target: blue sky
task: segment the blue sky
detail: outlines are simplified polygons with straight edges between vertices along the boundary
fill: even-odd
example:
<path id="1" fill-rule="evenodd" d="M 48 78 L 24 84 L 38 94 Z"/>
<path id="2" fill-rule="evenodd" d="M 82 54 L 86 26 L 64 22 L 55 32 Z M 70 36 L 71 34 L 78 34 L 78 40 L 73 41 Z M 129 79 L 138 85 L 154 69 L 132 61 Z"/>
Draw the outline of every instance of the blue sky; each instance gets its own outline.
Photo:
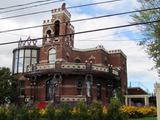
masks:
<path id="1" fill-rule="evenodd" d="M 106 50 L 121 49 L 127 56 L 128 81 L 133 86 L 139 86 L 149 90 L 149 92 L 154 92 L 154 83 L 158 81 L 158 75 L 156 70 L 150 70 L 154 65 L 154 63 L 145 52 L 145 48 L 137 45 L 139 39 L 144 38 L 140 32 L 137 27 L 129 27 L 127 28 L 117 29 L 85 34 L 77 35 L 75 37 L 75 47 L 83 49 L 84 48 L 90 48 L 95 47 L 98 45 L 103 45 Z M 103 15 L 129 11 L 130 10 L 134 10 L 140 8 L 136 0 L 122 0 L 112 3 L 108 3 L 101 5 L 97 5 L 68 10 L 72 13 L 72 20 L 90 17 Z M 72 23 L 75 27 L 75 32 L 94 29 L 114 26 L 128 24 L 132 21 L 130 15 L 125 15 L 121 16 L 118 16 L 99 19 L 87 21 Z M 50 19 L 51 17 L 51 13 L 40 14 L 36 15 L 4 20 L 0 20 L 0 30 L 11 29 L 15 28 L 35 25 L 39 25 L 43 23 L 43 20 Z M 42 35 L 42 28 L 36 28 L 38 29 L 33 29 L 14 32 L 0 34 L 0 42 L 15 41 L 21 38 L 26 39 L 28 35 L 32 38 L 41 37 Z M 18 45 L 14 44 L 15 45 L 0 46 L 0 57 L 1 59 L 0 66 L 6 66 L 11 68 L 12 64 L 12 50 Z M 3 14 L 0 14 L 0 18 L 3 17 L 13 15 L 22 14 L 30 12 L 34 12 L 42 10 L 47 10 L 57 8 L 61 6 L 61 2 L 56 4 L 52 4 L 35 8 L 29 9 L 22 11 L 15 12 Z M 106 0 L 65 0 L 67 6 L 71 6 L 84 4 L 96 2 L 105 1 Z M 1 2 L 0 7 L 8 6 L 17 4 L 21 4 L 36 1 L 38 0 L 22 0 L 15 0 L 13 1 L 7 0 Z M 87 40 L 85 41 L 79 41 L 81 40 Z"/>

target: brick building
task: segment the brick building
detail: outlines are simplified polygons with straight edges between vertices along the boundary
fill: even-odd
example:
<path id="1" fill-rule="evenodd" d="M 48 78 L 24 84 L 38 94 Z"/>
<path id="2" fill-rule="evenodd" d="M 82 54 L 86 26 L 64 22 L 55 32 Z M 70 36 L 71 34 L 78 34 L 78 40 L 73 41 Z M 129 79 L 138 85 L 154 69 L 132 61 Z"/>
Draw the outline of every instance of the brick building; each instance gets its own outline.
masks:
<path id="1" fill-rule="evenodd" d="M 36 46 L 37 40 L 34 41 L 29 38 L 25 42 L 20 40 L 19 44 L 17 48 L 13 50 L 13 73 L 19 75 L 18 89 L 19 91 L 19 98 L 22 100 L 27 100 L 31 99 L 43 101 L 47 100 L 60 101 L 74 101 L 83 100 L 89 102 L 96 100 L 102 101 L 104 103 L 108 103 L 110 97 L 115 96 L 115 90 L 119 89 L 123 95 L 126 94 L 127 86 L 127 78 L 126 57 L 124 53 L 120 50 L 116 50 L 106 51 L 102 46 L 98 46 L 94 48 L 86 49 L 78 49 L 74 48 L 74 28 L 70 22 L 71 15 L 63 4 L 61 8 L 56 9 L 52 10 L 52 20 L 45 20 L 43 23 L 43 37 L 41 46 Z"/>

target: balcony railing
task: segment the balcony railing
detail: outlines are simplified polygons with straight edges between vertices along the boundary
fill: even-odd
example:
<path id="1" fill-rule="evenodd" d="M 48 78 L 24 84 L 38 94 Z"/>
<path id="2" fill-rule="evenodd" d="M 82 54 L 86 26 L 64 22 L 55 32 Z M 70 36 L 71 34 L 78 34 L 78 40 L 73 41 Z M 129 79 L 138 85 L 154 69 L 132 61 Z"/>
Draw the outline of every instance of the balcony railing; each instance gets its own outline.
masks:
<path id="1" fill-rule="evenodd" d="M 82 63 L 62 63 L 61 68 L 66 69 L 78 69 L 81 70 L 79 69 L 85 70 L 86 68 L 86 64 Z"/>
<path id="2" fill-rule="evenodd" d="M 109 68 L 107 67 L 105 67 L 101 65 L 92 65 L 92 70 L 96 71 L 109 72 Z"/>
<path id="3" fill-rule="evenodd" d="M 51 63 L 53 64 L 37 64 L 36 68 L 38 68 L 35 70 L 41 70 L 50 69 L 54 69 L 55 68 L 55 64 Z"/>
<path id="4" fill-rule="evenodd" d="M 63 62 L 64 63 L 60 63 L 59 68 L 63 70 L 63 69 L 76 70 L 88 70 L 98 72 L 103 72 L 107 73 L 110 72 L 110 68 L 107 66 L 94 64 L 82 63 L 77 63 Z M 27 72 L 39 71 L 44 70 L 52 69 L 56 69 L 56 67 L 55 63 L 47 63 L 45 64 L 38 64 L 32 65 L 27 67 Z M 115 75 L 119 75 L 118 71 L 114 69 L 112 69 L 112 73 Z"/>
<path id="5" fill-rule="evenodd" d="M 55 69 L 55 64 L 53 63 L 49 63 L 45 64 L 35 64 L 27 67 L 27 72 L 35 71 L 44 70 L 51 69 Z"/>
<path id="6" fill-rule="evenodd" d="M 113 74 L 118 76 L 119 75 L 118 71 L 114 70 L 112 70 L 112 72 Z"/>
<path id="7" fill-rule="evenodd" d="M 63 95 L 62 97 L 61 95 L 61 101 L 86 101 L 86 96 L 79 95 L 75 96 L 67 96 Z"/>

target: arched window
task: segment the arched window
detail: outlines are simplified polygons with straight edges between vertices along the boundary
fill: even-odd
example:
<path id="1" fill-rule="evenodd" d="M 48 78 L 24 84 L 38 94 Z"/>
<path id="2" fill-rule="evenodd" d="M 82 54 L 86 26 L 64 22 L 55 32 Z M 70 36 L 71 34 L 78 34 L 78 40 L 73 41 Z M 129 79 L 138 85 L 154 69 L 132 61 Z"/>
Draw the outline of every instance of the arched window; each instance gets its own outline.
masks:
<path id="1" fill-rule="evenodd" d="M 55 31 L 54 36 L 57 37 L 59 36 L 60 27 L 60 23 L 57 19 L 57 21 L 55 21 L 54 25 L 54 29 Z"/>
<path id="2" fill-rule="evenodd" d="M 56 50 L 52 48 L 53 49 L 50 49 L 48 53 L 48 57 L 49 63 L 55 63 L 56 59 Z"/>
<path id="3" fill-rule="evenodd" d="M 83 84 L 82 80 L 78 80 L 76 83 L 77 93 L 77 95 L 82 95 L 83 93 L 82 94 L 83 90 L 82 92 Z"/>
<path id="4" fill-rule="evenodd" d="M 81 63 L 81 60 L 79 59 L 75 59 L 75 63 Z"/>
<path id="5" fill-rule="evenodd" d="M 52 38 L 51 34 L 51 30 L 48 30 L 46 33 L 46 42 L 50 43 L 49 42 L 51 41 L 51 36 Z"/>
<path id="6" fill-rule="evenodd" d="M 51 35 L 51 30 L 49 30 L 46 32 L 48 37 L 52 36 Z"/>
<path id="7" fill-rule="evenodd" d="M 100 82 L 98 82 L 96 83 L 97 91 L 97 100 L 101 100 L 102 92 L 101 91 L 101 87 L 102 87 Z"/>
<path id="8" fill-rule="evenodd" d="M 108 65 L 108 60 L 106 56 L 104 60 L 104 65 L 108 66 L 106 65 Z"/>

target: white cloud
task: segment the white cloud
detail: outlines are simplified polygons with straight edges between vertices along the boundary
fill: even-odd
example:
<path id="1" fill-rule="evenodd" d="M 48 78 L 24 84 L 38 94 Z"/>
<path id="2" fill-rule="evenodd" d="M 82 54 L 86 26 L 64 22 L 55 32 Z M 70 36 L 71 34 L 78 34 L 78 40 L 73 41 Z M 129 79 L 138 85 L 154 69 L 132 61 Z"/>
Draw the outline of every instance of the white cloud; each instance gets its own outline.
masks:
<path id="1" fill-rule="evenodd" d="M 114 11 L 116 10 L 117 12 L 117 10 L 119 11 L 123 11 L 127 10 L 125 11 L 132 10 L 138 7 L 138 4 L 136 0 L 118 0 L 120 1 L 112 2 L 104 4 L 97 5 L 97 7 L 98 7 L 102 9 Z M 93 0 L 93 1 L 97 2 L 101 2 L 98 0 Z"/>

